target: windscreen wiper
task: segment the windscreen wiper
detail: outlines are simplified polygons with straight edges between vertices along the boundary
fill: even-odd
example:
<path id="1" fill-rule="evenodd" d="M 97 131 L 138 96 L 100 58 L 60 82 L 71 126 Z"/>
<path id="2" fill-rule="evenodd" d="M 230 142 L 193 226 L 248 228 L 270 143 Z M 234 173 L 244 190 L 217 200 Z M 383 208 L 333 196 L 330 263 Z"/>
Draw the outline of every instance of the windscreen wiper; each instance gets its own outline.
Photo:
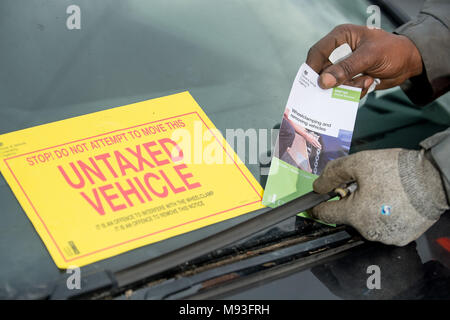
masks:
<path id="1" fill-rule="evenodd" d="M 108 272 L 103 272 L 104 276 L 99 278 L 98 274 L 94 274 L 90 277 L 94 283 L 89 283 L 89 279 L 84 278 L 85 289 L 75 295 L 78 296 L 113 286 L 119 288 L 123 288 L 144 280 L 176 267 L 184 263 L 239 241 L 298 214 L 300 212 L 306 211 L 324 202 L 336 197 L 344 198 L 356 190 L 358 184 L 352 183 L 345 187 L 336 189 L 326 194 L 319 194 L 313 191 L 265 213 L 205 238 L 162 255 L 123 270 L 112 273 Z M 65 286 L 59 286 L 52 295 L 51 297 L 56 299 L 73 298 L 75 293 L 64 289 Z"/>
<path id="2" fill-rule="evenodd" d="M 310 209 L 321 203 L 338 196 L 342 198 L 353 192 L 356 188 L 356 182 L 344 188 L 339 188 L 327 194 L 319 194 L 313 191 L 306 194 L 279 207 L 273 209 L 261 215 L 241 223 L 235 226 L 183 247 L 160 256 L 138 265 L 116 273 L 115 277 L 119 287 L 127 286 L 143 278 L 147 278 L 177 266 L 187 261 L 194 259 L 210 252 L 216 250 L 252 235 L 271 226 L 279 223 L 299 213 Z"/>

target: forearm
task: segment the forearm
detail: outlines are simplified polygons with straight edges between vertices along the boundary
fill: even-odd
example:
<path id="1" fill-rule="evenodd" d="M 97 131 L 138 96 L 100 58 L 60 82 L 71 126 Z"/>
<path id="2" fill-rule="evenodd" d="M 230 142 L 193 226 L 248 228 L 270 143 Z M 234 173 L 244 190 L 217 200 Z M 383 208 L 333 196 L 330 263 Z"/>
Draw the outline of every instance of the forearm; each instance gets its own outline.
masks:
<path id="1" fill-rule="evenodd" d="M 304 128 L 301 126 L 296 124 L 291 120 L 287 118 L 286 119 L 289 123 L 294 129 L 296 133 L 300 134 L 301 136 L 306 137 L 306 136 L 308 133 L 305 128 Z"/>
<path id="2" fill-rule="evenodd" d="M 450 89 L 450 33 L 449 29 L 450 21 L 450 2 L 446 1 L 427 1 L 417 18 L 396 29 L 395 33 L 403 35 L 409 38 L 415 45 L 421 54 L 423 65 L 423 71 L 421 75 L 409 79 L 400 86 L 413 102 L 418 105 L 424 105 L 431 102 L 446 92 Z"/>

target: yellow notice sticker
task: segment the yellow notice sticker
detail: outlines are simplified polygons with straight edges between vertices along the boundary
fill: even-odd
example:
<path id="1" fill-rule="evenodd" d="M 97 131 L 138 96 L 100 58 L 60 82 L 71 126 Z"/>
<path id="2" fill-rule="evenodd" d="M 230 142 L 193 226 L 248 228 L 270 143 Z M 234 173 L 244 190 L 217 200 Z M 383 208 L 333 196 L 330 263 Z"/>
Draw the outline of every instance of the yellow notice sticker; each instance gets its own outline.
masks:
<path id="1" fill-rule="evenodd" d="M 29 218 L 45 244 L 58 267 L 81 266 L 240 215 L 261 208 L 262 188 L 188 92 L 128 105 L 10 133 L 0 136 L 0 170 Z"/>

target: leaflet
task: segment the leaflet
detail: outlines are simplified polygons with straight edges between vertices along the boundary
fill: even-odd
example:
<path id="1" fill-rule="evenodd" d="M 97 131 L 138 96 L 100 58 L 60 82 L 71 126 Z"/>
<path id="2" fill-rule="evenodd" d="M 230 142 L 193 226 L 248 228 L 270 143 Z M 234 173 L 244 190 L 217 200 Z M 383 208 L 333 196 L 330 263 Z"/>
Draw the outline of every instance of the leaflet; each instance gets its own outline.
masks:
<path id="1" fill-rule="evenodd" d="M 283 116 L 266 186 L 263 197 L 263 204 L 270 207 L 276 207 L 292 200 L 312 190 L 313 181 L 319 176 L 328 162 L 339 157 L 346 156 L 349 152 L 360 96 L 361 89 L 342 85 L 336 88 L 324 90 L 318 86 L 318 74 L 305 63 L 304 63 L 298 71 L 289 96 Z"/>
<path id="2" fill-rule="evenodd" d="M 262 188 L 210 120 L 188 92 L 141 102 L 43 125 L 6 134 L 0 136 L 0 170 L 59 268 L 65 268 L 84 265 L 122 253 L 126 251 L 241 215 L 261 208 Z"/>

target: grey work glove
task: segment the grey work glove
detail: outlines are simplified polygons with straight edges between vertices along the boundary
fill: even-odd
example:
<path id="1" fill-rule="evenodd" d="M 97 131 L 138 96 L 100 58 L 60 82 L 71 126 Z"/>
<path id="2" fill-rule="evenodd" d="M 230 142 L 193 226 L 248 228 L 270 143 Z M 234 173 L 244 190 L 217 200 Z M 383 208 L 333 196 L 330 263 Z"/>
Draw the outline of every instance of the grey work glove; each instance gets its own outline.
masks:
<path id="1" fill-rule="evenodd" d="M 425 155 L 423 151 L 399 149 L 387 149 L 383 150 L 364 151 L 329 162 L 320 177 L 315 180 L 313 187 L 317 193 L 326 193 L 343 184 L 356 181 L 358 185 L 358 189 L 348 197 L 341 200 L 324 203 L 314 208 L 311 213 L 314 217 L 328 223 L 345 224 L 353 226 L 365 239 L 399 246 L 403 246 L 416 239 L 438 220 L 441 214 L 449 208 L 439 172 Z"/>

